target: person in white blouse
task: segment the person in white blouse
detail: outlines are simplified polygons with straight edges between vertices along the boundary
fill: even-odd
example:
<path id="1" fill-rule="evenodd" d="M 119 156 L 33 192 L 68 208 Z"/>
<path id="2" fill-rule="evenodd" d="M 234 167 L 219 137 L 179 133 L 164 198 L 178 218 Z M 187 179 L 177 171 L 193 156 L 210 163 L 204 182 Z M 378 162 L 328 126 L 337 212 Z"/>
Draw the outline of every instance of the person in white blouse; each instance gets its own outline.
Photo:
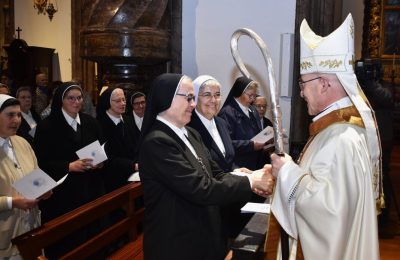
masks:
<path id="1" fill-rule="evenodd" d="M 15 134 L 21 122 L 21 112 L 20 105 L 18 100 L 8 95 L 0 94 L 0 259 L 6 259 L 17 260 L 22 259 L 16 246 L 12 245 L 11 239 L 41 225 L 40 224 L 40 213 L 37 205 L 40 199 L 27 199 L 17 192 L 12 186 L 15 181 L 25 176 L 38 167 L 36 156 L 28 142 Z M 47 198 L 52 194 L 50 192 L 41 198 Z"/>

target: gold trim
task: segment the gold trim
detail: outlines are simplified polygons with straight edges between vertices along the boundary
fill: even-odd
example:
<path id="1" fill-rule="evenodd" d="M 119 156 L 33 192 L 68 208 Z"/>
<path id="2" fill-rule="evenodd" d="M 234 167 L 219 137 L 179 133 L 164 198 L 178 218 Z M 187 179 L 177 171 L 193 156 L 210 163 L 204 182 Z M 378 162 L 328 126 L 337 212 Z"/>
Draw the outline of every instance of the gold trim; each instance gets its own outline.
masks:
<path id="1" fill-rule="evenodd" d="M 312 63 L 308 61 L 304 61 L 302 62 L 301 62 L 300 66 L 302 70 L 305 70 L 309 68 L 312 68 Z"/>
<path id="2" fill-rule="evenodd" d="M 381 17 L 382 11 L 381 4 L 381 0 L 371 0 L 370 3 L 371 7 L 370 12 L 370 20 L 368 28 L 369 31 L 368 36 L 368 48 L 369 56 L 372 58 L 378 58 L 380 54 L 380 47 L 381 43 L 380 39 L 381 25 Z"/>
<path id="3" fill-rule="evenodd" d="M 336 60 L 325 60 L 320 62 L 319 65 L 320 66 L 322 67 L 337 68 L 344 63 L 342 62 L 344 61 L 338 60 L 334 59 Z"/>

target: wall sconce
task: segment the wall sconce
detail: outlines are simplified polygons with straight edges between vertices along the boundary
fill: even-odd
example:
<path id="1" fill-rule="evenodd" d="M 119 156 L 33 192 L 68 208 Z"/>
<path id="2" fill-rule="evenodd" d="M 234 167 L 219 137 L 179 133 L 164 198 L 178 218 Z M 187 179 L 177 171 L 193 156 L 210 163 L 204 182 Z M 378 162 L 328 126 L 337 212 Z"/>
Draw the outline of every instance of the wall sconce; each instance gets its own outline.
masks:
<path id="1" fill-rule="evenodd" d="M 54 1 L 54 3 L 50 0 L 33 0 L 34 4 L 34 8 L 38 10 L 38 14 L 42 14 L 46 15 L 46 12 L 50 20 L 51 22 L 52 20 L 54 15 L 58 10 L 58 8 L 57 1 Z"/>

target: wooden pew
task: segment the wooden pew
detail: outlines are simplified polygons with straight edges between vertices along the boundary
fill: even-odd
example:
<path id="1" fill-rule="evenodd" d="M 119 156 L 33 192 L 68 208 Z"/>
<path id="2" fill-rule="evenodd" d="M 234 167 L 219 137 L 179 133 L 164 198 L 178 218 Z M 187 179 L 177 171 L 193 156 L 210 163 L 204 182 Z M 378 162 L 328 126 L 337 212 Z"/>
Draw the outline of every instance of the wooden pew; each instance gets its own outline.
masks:
<path id="1" fill-rule="evenodd" d="M 253 216 L 241 232 L 235 239 L 231 246 L 233 260 L 257 260 L 261 259 L 270 260 L 275 260 L 277 255 L 278 244 L 280 237 L 280 227 L 273 215 L 268 214 L 256 213 Z M 264 203 L 270 203 L 268 198 Z"/>
<path id="2" fill-rule="evenodd" d="M 144 208 L 135 209 L 135 201 L 143 195 L 142 187 L 140 183 L 131 183 L 99 198 L 76 209 L 64 215 L 52 220 L 37 228 L 11 240 L 17 246 L 24 260 L 46 259 L 42 253 L 42 249 L 51 245 L 68 235 L 102 218 L 108 214 L 118 209 L 122 209 L 126 212 L 126 216 L 109 226 L 76 248 L 62 256 L 60 259 L 84 259 L 113 243 L 124 234 L 128 234 L 129 242 L 123 247 L 108 258 L 113 259 L 143 259 L 143 237 L 137 226 L 142 222 L 144 215 Z"/>

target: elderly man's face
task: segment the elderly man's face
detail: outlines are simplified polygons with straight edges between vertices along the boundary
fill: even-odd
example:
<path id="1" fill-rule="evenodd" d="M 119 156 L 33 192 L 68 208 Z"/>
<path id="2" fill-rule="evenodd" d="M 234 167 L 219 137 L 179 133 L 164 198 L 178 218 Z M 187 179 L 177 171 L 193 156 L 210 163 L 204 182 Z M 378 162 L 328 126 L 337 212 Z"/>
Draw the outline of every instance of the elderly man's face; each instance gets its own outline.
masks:
<path id="1" fill-rule="evenodd" d="M 21 121 L 21 112 L 20 107 L 19 105 L 15 105 L 13 106 L 9 106 L 5 108 L 1 113 L 0 111 L 0 136 L 4 138 L 9 137 L 16 134 L 17 130 L 20 125 Z"/>
<path id="2" fill-rule="evenodd" d="M 32 97 L 31 92 L 26 90 L 21 90 L 23 91 L 20 91 L 17 98 L 20 102 L 21 108 L 22 111 L 26 113 L 31 109 L 32 105 Z"/>
<path id="3" fill-rule="evenodd" d="M 48 79 L 46 75 L 44 74 L 38 74 L 36 77 L 36 84 L 39 86 L 47 86 L 48 84 Z"/>
<path id="4" fill-rule="evenodd" d="M 262 118 L 265 116 L 267 107 L 267 102 L 265 97 L 257 97 L 255 101 L 254 100 L 254 104 L 258 113 L 261 119 Z"/>
<path id="5" fill-rule="evenodd" d="M 320 94 L 320 90 L 322 86 L 320 79 L 322 79 L 315 74 L 307 74 L 301 76 L 301 81 L 299 82 L 300 88 L 300 94 L 304 99 L 307 102 L 308 112 L 309 115 L 316 115 L 320 112 L 321 112 L 320 104 L 321 98 Z"/>
<path id="6" fill-rule="evenodd" d="M 193 109 L 195 108 L 196 104 L 194 100 L 194 88 L 191 80 L 186 79 L 182 81 L 177 93 L 174 97 L 172 102 L 170 108 L 165 111 L 163 116 L 170 122 L 176 126 L 181 128 L 190 122 Z"/>

